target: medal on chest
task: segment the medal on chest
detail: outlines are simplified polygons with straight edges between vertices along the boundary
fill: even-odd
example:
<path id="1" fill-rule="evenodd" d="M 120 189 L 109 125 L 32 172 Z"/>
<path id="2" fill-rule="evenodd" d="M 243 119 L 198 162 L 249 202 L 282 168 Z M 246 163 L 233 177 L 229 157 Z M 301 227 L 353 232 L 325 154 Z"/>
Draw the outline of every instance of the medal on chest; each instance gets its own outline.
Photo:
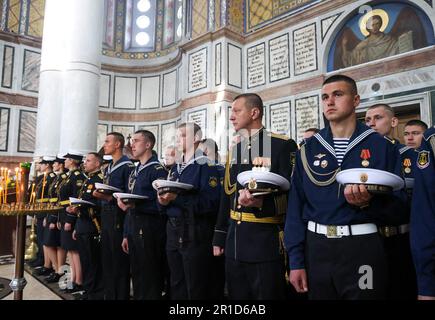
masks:
<path id="1" fill-rule="evenodd" d="M 362 149 L 361 154 L 360 156 L 362 160 L 361 165 L 364 167 L 368 167 L 370 164 L 369 160 L 371 156 L 370 154 L 370 150 L 368 149 Z"/>

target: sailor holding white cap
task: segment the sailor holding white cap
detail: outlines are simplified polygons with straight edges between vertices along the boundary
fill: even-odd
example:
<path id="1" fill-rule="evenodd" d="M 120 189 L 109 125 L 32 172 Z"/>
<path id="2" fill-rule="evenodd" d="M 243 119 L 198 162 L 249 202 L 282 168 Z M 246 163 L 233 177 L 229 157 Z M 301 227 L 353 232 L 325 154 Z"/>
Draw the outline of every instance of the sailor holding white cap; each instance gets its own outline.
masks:
<path id="1" fill-rule="evenodd" d="M 370 194 L 364 184 L 372 174 L 362 173 L 350 185 L 342 186 L 336 181 L 337 174 L 342 170 L 357 168 L 368 168 L 387 171 L 400 177 L 401 173 L 398 153 L 390 142 L 363 124 L 357 122 L 355 110 L 360 101 L 355 81 L 347 76 L 335 75 L 325 80 L 321 93 L 324 115 L 330 125 L 306 141 L 297 154 L 290 192 L 285 229 L 285 242 L 290 262 L 290 281 L 298 292 L 308 292 L 309 299 L 385 299 L 387 269 L 384 248 L 376 224 L 383 221 L 392 223 L 404 214 L 406 196 L 404 192 L 381 194 Z M 397 187 L 385 181 L 381 181 L 383 185 L 392 188 Z"/>
<path id="2" fill-rule="evenodd" d="M 106 300 L 128 300 L 130 296 L 130 267 L 128 254 L 124 252 L 121 245 L 127 236 L 124 232 L 125 214 L 117 205 L 116 200 L 110 195 L 104 194 L 96 190 L 92 193 L 96 198 L 101 199 L 101 236 L 102 252 L 103 270 L 104 296 Z M 112 161 L 105 170 L 104 175 L 104 183 L 112 187 L 116 187 L 124 192 L 128 192 L 128 183 L 130 174 L 134 168 L 134 164 L 127 156 L 123 155 L 123 151 L 125 143 L 125 138 L 121 133 L 115 132 L 109 132 L 106 137 L 103 148 L 105 155 L 112 155 Z"/>
<path id="3" fill-rule="evenodd" d="M 210 285 L 214 276 L 211 272 L 212 252 L 212 243 L 213 229 L 216 219 L 216 211 L 219 206 L 220 188 L 219 174 L 216 166 L 204 154 L 198 146 L 202 137 L 201 128 L 195 123 L 182 123 L 177 127 L 176 142 L 177 150 L 181 154 L 176 164 L 171 169 L 168 176 L 169 180 L 183 183 L 177 188 L 176 184 L 170 185 L 166 184 L 162 189 L 169 191 L 164 193 L 158 192 L 158 200 L 163 211 L 169 219 L 166 225 L 167 238 L 166 245 L 166 252 L 170 271 L 171 299 L 187 299 L 191 300 L 206 299 L 211 298 Z M 176 192 L 173 188 L 180 189 Z"/>
<path id="4" fill-rule="evenodd" d="M 411 248 L 417 275 L 418 293 L 419 300 L 430 299 L 435 300 L 435 128 L 433 127 L 425 132 L 416 162 L 417 168 L 415 172 L 414 191 L 411 215 Z"/>

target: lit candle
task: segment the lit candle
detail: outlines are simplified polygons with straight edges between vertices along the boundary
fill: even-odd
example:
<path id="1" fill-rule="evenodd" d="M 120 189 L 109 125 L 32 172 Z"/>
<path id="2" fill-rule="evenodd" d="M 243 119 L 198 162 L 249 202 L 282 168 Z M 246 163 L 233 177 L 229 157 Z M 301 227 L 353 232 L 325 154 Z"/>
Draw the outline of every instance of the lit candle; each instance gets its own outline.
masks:
<path id="1" fill-rule="evenodd" d="M 34 193 L 35 183 L 32 183 L 32 187 L 31 190 L 29 203 L 32 204 L 33 202 L 31 201 L 34 201 L 34 197 L 35 191 Z"/>
<path id="2" fill-rule="evenodd" d="M 0 186 L 0 204 L 2 204 L 3 196 L 3 188 L 4 187 Z"/>
<path id="3" fill-rule="evenodd" d="M 16 201 L 18 204 L 19 200 L 19 169 L 17 166 L 15 169 L 15 183 L 16 197 Z"/>
<path id="4" fill-rule="evenodd" d="M 9 178 L 10 170 L 9 171 L 6 167 L 5 169 L 6 176 L 5 179 L 5 193 L 4 202 L 7 203 L 7 199 L 8 189 Z"/>

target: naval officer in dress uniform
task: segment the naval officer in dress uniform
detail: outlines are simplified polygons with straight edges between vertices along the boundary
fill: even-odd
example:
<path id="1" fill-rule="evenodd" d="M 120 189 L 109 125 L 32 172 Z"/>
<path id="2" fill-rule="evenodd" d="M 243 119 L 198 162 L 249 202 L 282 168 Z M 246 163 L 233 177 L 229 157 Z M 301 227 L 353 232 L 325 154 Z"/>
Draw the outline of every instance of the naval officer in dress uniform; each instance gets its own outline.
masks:
<path id="1" fill-rule="evenodd" d="M 100 170 L 103 160 L 100 154 L 92 152 L 86 155 L 84 167 L 86 178 L 78 194 L 78 198 L 91 203 L 95 205 L 79 204 L 78 206 L 73 204 L 66 209 L 69 213 L 77 215 L 77 218 L 73 234 L 73 239 L 77 241 L 83 277 L 83 288 L 85 292 L 82 296 L 81 299 L 98 300 L 103 299 L 102 268 L 100 234 L 101 232 L 98 201 L 93 195 L 95 188 L 95 183 L 101 183 L 103 180 L 103 174 Z"/>
<path id="2" fill-rule="evenodd" d="M 262 126 L 263 106 L 262 100 L 258 95 L 249 93 L 237 96 L 232 103 L 230 120 L 238 134 L 237 143 L 231 147 L 226 163 L 224 185 L 220 206 L 218 219 L 216 224 L 213 243 L 215 256 L 225 254 L 226 260 L 226 279 L 230 299 L 283 299 L 285 295 L 285 268 L 284 264 L 285 252 L 281 241 L 287 203 L 287 194 L 279 193 L 260 195 L 255 197 L 241 184 L 236 180 L 239 173 L 250 170 L 256 166 L 266 168 L 290 181 L 292 166 L 292 158 L 298 147 L 294 141 L 286 137 L 269 132 Z"/>
<path id="3" fill-rule="evenodd" d="M 402 191 L 381 195 L 369 193 L 367 187 L 361 183 L 367 180 L 372 173 L 364 173 L 355 183 L 344 186 L 338 184 L 336 177 L 340 171 L 353 168 L 368 168 L 389 171 L 380 175 L 382 179 L 390 173 L 395 173 L 396 184 L 403 184 L 398 152 L 391 142 L 363 124 L 357 122 L 355 111 L 360 101 L 355 81 L 347 76 L 335 75 L 325 80 L 321 93 L 324 117 L 329 121 L 329 127 L 323 129 L 305 142 L 297 153 L 288 204 L 285 231 L 285 242 L 290 264 L 290 281 L 298 292 L 308 292 L 309 299 L 385 299 L 387 268 L 383 241 L 378 232 L 377 223 L 394 223 L 401 220 L 406 213 L 406 193 Z M 373 189 L 380 191 L 389 189 L 375 185 Z M 384 183 L 395 187 L 389 180 Z"/>

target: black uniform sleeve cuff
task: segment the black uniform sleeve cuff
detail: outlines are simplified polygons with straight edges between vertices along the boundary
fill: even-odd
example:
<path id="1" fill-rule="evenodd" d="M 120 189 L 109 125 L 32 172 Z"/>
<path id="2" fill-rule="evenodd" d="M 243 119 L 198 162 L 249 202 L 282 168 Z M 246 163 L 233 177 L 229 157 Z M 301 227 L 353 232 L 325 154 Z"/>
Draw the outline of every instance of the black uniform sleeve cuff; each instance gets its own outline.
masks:
<path id="1" fill-rule="evenodd" d="M 65 223 L 69 223 L 71 224 L 75 222 L 77 218 L 75 215 L 67 214 L 66 213 L 65 219 Z"/>
<path id="2" fill-rule="evenodd" d="M 225 247 L 226 238 L 227 234 L 225 231 L 215 230 L 214 233 L 213 240 L 212 242 L 213 246 L 217 246 L 223 248 Z"/>

